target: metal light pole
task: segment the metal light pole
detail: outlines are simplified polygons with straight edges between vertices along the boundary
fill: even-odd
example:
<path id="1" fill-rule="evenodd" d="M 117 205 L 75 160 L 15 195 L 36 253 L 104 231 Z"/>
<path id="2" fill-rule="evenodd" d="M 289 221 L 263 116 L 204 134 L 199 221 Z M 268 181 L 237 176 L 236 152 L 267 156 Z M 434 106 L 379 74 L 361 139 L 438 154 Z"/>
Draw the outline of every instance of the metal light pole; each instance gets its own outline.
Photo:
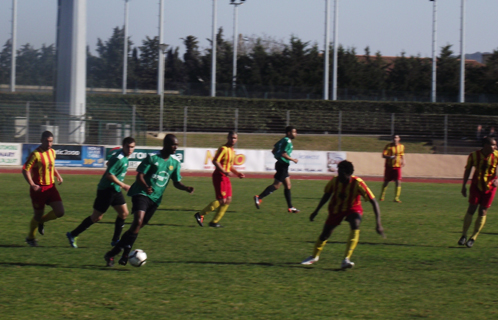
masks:
<path id="1" fill-rule="evenodd" d="M 233 63 L 232 84 L 232 96 L 234 97 L 236 94 L 236 90 L 237 70 L 237 61 L 238 39 L 238 29 L 237 31 L 238 23 L 238 7 L 243 4 L 245 0 L 239 0 L 239 2 L 234 1 L 236 0 L 231 0 L 231 5 L 234 5 L 234 18 L 233 25 L 234 23 L 233 46 Z"/>
<path id="2" fill-rule="evenodd" d="M 164 85 L 164 52 L 159 46 L 158 51 L 159 51 L 158 68 L 158 83 L 157 92 L 159 95 L 163 91 Z M 164 0 L 160 0 L 159 5 L 159 12 L 160 10 L 159 19 L 159 44 L 162 44 L 163 42 L 164 18 L 163 20 L 164 2 Z"/>
<path id="3" fill-rule="evenodd" d="M 333 74 L 332 79 L 333 83 L 332 90 L 332 100 L 337 100 L 337 65 L 338 61 L 337 54 L 339 44 L 338 43 L 338 17 L 339 19 L 338 10 L 338 4 L 339 0 L 335 0 L 334 7 L 334 41 L 333 62 Z"/>
<path id="4" fill-rule="evenodd" d="M 163 131 L 163 119 L 164 99 L 164 84 L 163 82 L 160 92 L 160 106 L 159 125 L 159 133 L 160 135 Z M 160 42 L 159 47 L 160 52 L 165 53 L 165 52 L 167 49 L 168 45 Z M 164 74 L 161 74 L 161 78 L 164 78 Z"/>
<path id="5" fill-rule="evenodd" d="M 125 6 L 124 27 L 124 43 L 123 64 L 123 78 L 122 89 L 122 93 L 124 96 L 127 92 L 127 73 L 128 51 L 128 29 L 127 25 L 128 23 L 128 1 L 130 0 L 125 0 Z"/>
<path id="6" fill-rule="evenodd" d="M 330 28 L 330 0 L 325 0 L 326 4 L 325 15 L 325 34 L 324 47 L 325 45 L 324 52 L 324 78 L 323 97 L 324 101 L 329 99 L 329 54 L 330 38 L 329 34 Z"/>
<path id="7" fill-rule="evenodd" d="M 432 42 L 432 74 L 431 97 L 431 102 L 436 102 L 436 80 L 437 74 L 436 70 L 437 64 L 437 52 L 436 54 L 437 46 L 437 0 L 431 0 L 429 1 L 433 1 L 433 19 Z"/>
<path id="8" fill-rule="evenodd" d="M 12 26 L 11 49 L 11 69 L 10 86 L 10 90 L 11 92 L 15 92 L 16 75 L 16 48 L 17 20 L 17 0 L 13 0 L 12 3 Z"/>
<path id="9" fill-rule="evenodd" d="M 216 96 L 216 53 L 217 46 L 216 31 L 217 25 L 216 27 L 217 21 L 217 0 L 213 0 L 212 24 L 212 50 L 211 55 L 212 53 L 211 66 L 211 90 L 210 94 L 212 98 Z"/>
<path id="10" fill-rule="evenodd" d="M 461 3 L 461 45 L 460 49 L 461 53 L 460 70 L 460 83 L 459 102 L 464 104 L 465 100 L 465 46 L 465 1 L 467 0 L 462 0 Z"/>

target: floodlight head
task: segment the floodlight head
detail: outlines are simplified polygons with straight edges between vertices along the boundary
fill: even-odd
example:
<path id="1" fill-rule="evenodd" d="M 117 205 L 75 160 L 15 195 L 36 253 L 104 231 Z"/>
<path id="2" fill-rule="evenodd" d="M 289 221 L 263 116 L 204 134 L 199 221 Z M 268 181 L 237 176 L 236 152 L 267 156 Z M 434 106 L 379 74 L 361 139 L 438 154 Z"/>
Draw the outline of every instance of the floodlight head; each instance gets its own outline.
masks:
<path id="1" fill-rule="evenodd" d="M 163 43 L 158 45 L 160 46 L 159 47 L 161 51 L 165 52 L 168 47 L 168 45 Z"/>

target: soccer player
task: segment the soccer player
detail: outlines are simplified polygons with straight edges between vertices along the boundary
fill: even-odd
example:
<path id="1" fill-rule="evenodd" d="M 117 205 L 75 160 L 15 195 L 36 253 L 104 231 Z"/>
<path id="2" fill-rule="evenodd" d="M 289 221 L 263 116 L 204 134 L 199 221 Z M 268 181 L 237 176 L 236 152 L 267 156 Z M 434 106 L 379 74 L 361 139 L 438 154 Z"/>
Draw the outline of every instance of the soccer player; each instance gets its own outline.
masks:
<path id="1" fill-rule="evenodd" d="M 467 197 L 467 190 L 466 185 L 473 167 L 475 168 L 470 188 L 469 201 L 469 205 L 464 219 L 462 235 L 458 242 L 459 245 L 465 245 L 470 248 L 474 245 L 475 240 L 485 224 L 487 211 L 491 205 L 495 195 L 498 184 L 497 175 L 498 155 L 496 139 L 490 137 L 483 138 L 483 148 L 470 154 L 465 168 L 461 193 L 465 197 Z M 467 232 L 472 222 L 474 213 L 478 208 L 478 216 L 475 222 L 473 234 L 467 239 Z"/>
<path id="2" fill-rule="evenodd" d="M 56 152 L 52 148 L 54 137 L 50 131 L 44 131 L 41 136 L 41 145 L 30 154 L 23 166 L 22 172 L 25 179 L 30 186 L 30 195 L 34 212 L 34 216 L 30 223 L 29 230 L 26 240 L 27 245 L 34 247 L 38 246 L 35 236 L 37 228 L 40 234 L 44 236 L 44 223 L 64 216 L 64 207 L 59 193 L 54 184 L 54 174 L 59 185 L 64 181 L 55 167 Z M 53 209 L 44 216 L 44 208 L 47 203 Z"/>
<path id="3" fill-rule="evenodd" d="M 405 166 L 404 149 L 404 145 L 400 144 L 400 139 L 399 135 L 393 135 L 393 142 L 386 145 L 383 152 L 382 156 L 385 160 L 385 166 L 384 181 L 381 194 L 380 201 L 384 201 L 386 191 L 388 185 L 390 181 L 394 181 L 396 186 L 394 202 L 401 203 L 400 199 L 401 187 L 401 181 L 402 177 L 401 172 L 401 168 Z"/>
<path id="4" fill-rule="evenodd" d="M 114 234 L 111 241 L 113 247 L 119 240 L 124 224 L 125 220 L 129 214 L 126 202 L 120 189 L 127 191 L 131 187 L 123 182 L 127 172 L 128 166 L 128 158 L 133 152 L 136 144 L 135 139 L 131 137 L 123 138 L 122 149 L 115 153 L 109 160 L 107 164 L 107 168 L 100 181 L 97 188 L 97 196 L 94 202 L 93 209 L 93 213 L 85 219 L 72 231 L 65 233 L 72 248 L 77 248 L 77 237 L 92 225 L 101 220 L 104 214 L 111 205 L 118 214 L 115 221 Z"/>
<path id="5" fill-rule="evenodd" d="M 212 175 L 212 179 L 215 191 L 216 200 L 207 205 L 202 211 L 196 213 L 194 216 L 198 224 L 203 227 L 204 216 L 210 212 L 218 208 L 217 212 L 209 224 L 210 227 L 222 227 L 219 222 L 226 212 L 232 199 L 232 187 L 229 177 L 236 176 L 243 179 L 246 176 L 242 173 L 237 171 L 233 166 L 235 156 L 235 152 L 233 148 L 238 138 L 237 132 L 230 131 L 227 136 L 227 143 L 219 147 L 212 162 L 215 167 L 215 169 Z"/>
<path id="6" fill-rule="evenodd" d="M 377 202 L 373 194 L 361 178 L 353 176 L 354 168 L 351 162 L 345 160 L 338 163 L 338 176 L 334 177 L 325 187 L 324 194 L 317 207 L 309 217 L 312 222 L 323 205 L 330 199 L 328 208 L 329 214 L 324 226 L 323 230 L 315 244 L 313 254 L 302 262 L 303 265 L 311 265 L 319 260 L 319 256 L 332 232 L 341 222 L 344 218 L 350 225 L 351 231 L 347 243 L 344 258 L 341 264 L 341 269 L 352 268 L 355 264 L 350 259 L 358 243 L 360 231 L 359 229 L 362 218 L 363 211 L 361 203 L 361 195 L 371 203 L 376 217 L 376 229 L 377 233 L 384 237 L 383 228 L 381 224 L 380 210 Z"/>
<path id="7" fill-rule="evenodd" d="M 128 196 L 132 196 L 132 212 L 134 219 L 130 227 L 122 236 L 120 240 L 104 257 L 106 264 L 110 267 L 114 265 L 114 256 L 123 251 L 119 264 L 126 265 L 128 261 L 128 255 L 132 247 L 138 236 L 139 231 L 149 222 L 158 207 L 161 203 L 163 194 L 170 180 L 173 180 L 174 185 L 177 189 L 191 193 L 195 192 L 193 187 L 188 187 L 181 183 L 180 167 L 180 162 L 174 155 L 178 147 L 178 140 L 174 134 L 167 134 L 163 141 L 163 148 L 159 154 L 148 154 L 138 167 L 137 172 L 136 180 L 129 189 Z"/>
<path id="8" fill-rule="evenodd" d="M 272 153 L 277 161 L 275 165 L 276 173 L 274 176 L 274 180 L 273 184 L 267 187 L 261 194 L 254 196 L 254 202 L 257 209 L 259 209 L 263 198 L 269 195 L 278 189 L 283 183 L 285 188 L 284 193 L 288 206 L 288 212 L 296 213 L 300 211 L 292 205 L 291 196 L 291 180 L 288 172 L 290 161 L 298 164 L 298 159 L 292 158 L 291 155 L 293 148 L 292 140 L 296 138 L 297 134 L 296 128 L 292 126 L 287 126 L 285 129 L 286 136 L 277 142 L 274 146 Z"/>

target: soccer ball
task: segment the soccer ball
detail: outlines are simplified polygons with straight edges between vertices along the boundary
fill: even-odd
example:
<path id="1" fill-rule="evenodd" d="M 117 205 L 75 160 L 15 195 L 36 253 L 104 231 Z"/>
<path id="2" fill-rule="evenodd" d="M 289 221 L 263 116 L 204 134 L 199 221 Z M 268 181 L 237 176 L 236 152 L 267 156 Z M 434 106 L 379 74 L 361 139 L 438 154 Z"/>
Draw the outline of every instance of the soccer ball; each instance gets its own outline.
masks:
<path id="1" fill-rule="evenodd" d="M 129 263 L 133 266 L 136 267 L 140 267 L 145 264 L 147 259 L 147 255 L 143 250 L 139 249 L 135 249 L 129 254 L 128 259 Z"/>

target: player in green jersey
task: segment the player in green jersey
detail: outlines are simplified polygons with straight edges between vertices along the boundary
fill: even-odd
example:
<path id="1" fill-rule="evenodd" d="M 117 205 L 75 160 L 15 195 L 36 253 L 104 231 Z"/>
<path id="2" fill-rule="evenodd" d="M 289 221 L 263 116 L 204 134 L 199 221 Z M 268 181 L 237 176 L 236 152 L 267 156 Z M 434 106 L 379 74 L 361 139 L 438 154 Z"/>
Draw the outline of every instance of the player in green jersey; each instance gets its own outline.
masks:
<path id="1" fill-rule="evenodd" d="M 254 196 L 254 202 L 258 210 L 263 198 L 269 195 L 279 188 L 283 183 L 285 188 L 284 193 L 288 206 L 288 212 L 292 212 L 296 213 L 301 211 L 293 207 L 291 199 L 291 183 L 288 171 L 290 162 L 298 163 L 298 159 L 292 158 L 291 155 L 293 148 L 292 139 L 295 139 L 297 135 L 297 131 L 295 127 L 291 126 L 287 126 L 285 129 L 286 136 L 277 142 L 274 146 L 272 153 L 277 161 L 275 165 L 276 173 L 274 176 L 274 181 L 272 185 L 270 185 L 259 195 Z"/>
<path id="2" fill-rule="evenodd" d="M 173 180 L 174 185 L 177 189 L 191 193 L 194 193 L 194 188 L 186 186 L 180 182 L 181 180 L 180 169 L 181 167 L 180 162 L 174 155 L 178 147 L 178 140 L 174 134 L 167 134 L 163 141 L 163 148 L 159 154 L 148 154 L 138 167 L 136 180 L 133 184 L 128 192 L 128 196 L 131 196 L 133 205 L 132 210 L 134 219 L 129 229 L 123 235 L 120 240 L 113 249 L 106 253 L 104 257 L 108 266 L 114 266 L 114 256 L 123 251 L 119 264 L 126 265 L 128 260 L 128 255 L 131 250 L 141 228 L 149 222 L 162 200 L 163 194 L 170 180 Z"/>
<path id="3" fill-rule="evenodd" d="M 114 246 L 118 241 L 124 226 L 124 222 L 129 214 L 126 202 L 121 192 L 121 189 L 128 191 L 130 186 L 123 182 L 128 168 L 128 158 L 134 151 L 136 144 L 135 139 L 131 137 L 126 137 L 122 143 L 122 149 L 115 153 L 109 160 L 107 164 L 107 168 L 98 185 L 97 192 L 97 196 L 94 202 L 93 209 L 93 213 L 85 219 L 72 231 L 65 233 L 72 248 L 77 248 L 77 237 L 88 228 L 95 223 L 101 220 L 104 214 L 111 205 L 118 214 L 115 221 L 115 230 L 110 244 Z"/>

